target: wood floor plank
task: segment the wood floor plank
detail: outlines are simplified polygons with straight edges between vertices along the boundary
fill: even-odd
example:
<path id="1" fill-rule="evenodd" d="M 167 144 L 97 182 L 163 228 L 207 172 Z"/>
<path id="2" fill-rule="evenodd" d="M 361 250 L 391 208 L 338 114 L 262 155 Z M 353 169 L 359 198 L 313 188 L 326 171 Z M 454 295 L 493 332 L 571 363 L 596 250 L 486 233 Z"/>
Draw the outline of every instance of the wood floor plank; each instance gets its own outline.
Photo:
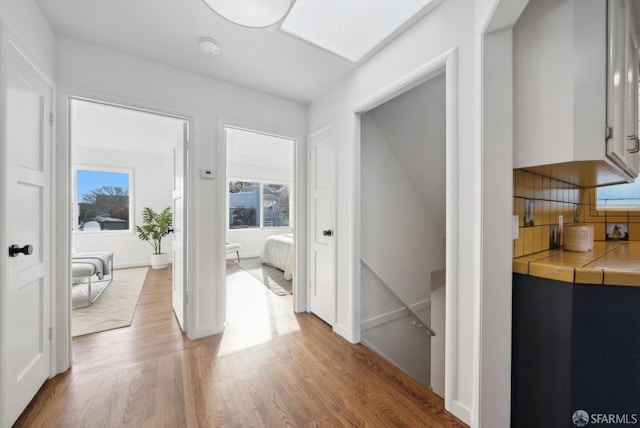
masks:
<path id="1" fill-rule="evenodd" d="M 332 331 L 330 327 L 312 314 L 293 314 L 291 296 L 276 296 L 250 275 L 232 265 L 228 271 L 227 330 L 222 334 L 192 341 L 184 337 L 172 312 L 170 270 L 149 270 L 131 327 L 73 338 L 73 368 L 47 381 L 14 426 L 19 427 L 331 427 L 462 427 L 466 426 L 443 408 L 442 399 L 363 346 L 350 344 Z"/>

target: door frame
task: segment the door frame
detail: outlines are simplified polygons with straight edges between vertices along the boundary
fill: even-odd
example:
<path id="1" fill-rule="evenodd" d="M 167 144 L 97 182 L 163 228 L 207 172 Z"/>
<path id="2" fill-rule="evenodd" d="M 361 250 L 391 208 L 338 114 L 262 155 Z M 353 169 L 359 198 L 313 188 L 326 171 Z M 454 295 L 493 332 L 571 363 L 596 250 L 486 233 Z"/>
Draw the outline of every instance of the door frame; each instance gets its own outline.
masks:
<path id="1" fill-rule="evenodd" d="M 71 100 L 75 99 L 88 101 L 181 119 L 188 123 L 189 129 L 193 130 L 197 124 L 196 115 L 166 107 L 108 95 L 69 87 L 59 87 L 56 99 L 56 108 L 59 113 L 54 124 L 61 124 L 57 127 L 54 168 L 56 186 L 54 198 L 54 208 L 56 212 L 55 227 L 57 231 L 57 239 L 53 249 L 54 257 L 53 263 L 56 268 L 55 284 L 52 294 L 55 298 L 52 311 L 53 325 L 52 351 L 55 355 L 55 362 L 52 368 L 52 376 L 65 371 L 72 366 L 71 295 L 71 255 L 72 241 L 71 212 L 72 193 L 71 188 L 72 183 L 71 128 Z M 190 252 L 192 215 L 191 202 L 191 171 L 185 171 L 185 184 L 187 188 L 185 194 L 185 232 L 186 246 L 184 283 L 188 290 L 192 288 L 191 277 L 186 274 L 192 270 Z M 192 325 L 193 310 L 188 306 L 187 325 Z M 190 339 L 192 331 L 188 329 L 185 333 Z M 190 152 L 185 145 L 185 156 L 189 156 Z M 190 137 L 195 134 L 190 130 Z M 188 166 L 192 163 L 189 158 Z"/>
<path id="2" fill-rule="evenodd" d="M 226 118 L 218 118 L 218 138 L 216 174 L 217 209 L 216 242 L 215 252 L 218 253 L 216 271 L 218 275 L 218 283 L 224 285 L 217 288 L 216 295 L 217 309 L 219 316 L 218 324 L 223 326 L 226 320 L 226 266 L 226 251 L 225 247 L 228 217 L 227 202 L 227 145 L 225 128 L 232 128 L 292 140 L 294 144 L 293 157 L 294 213 L 293 217 L 294 249 L 295 254 L 293 278 L 293 311 L 297 313 L 307 311 L 307 291 L 300 279 L 300 275 L 305 272 L 306 262 L 306 224 L 300 221 L 306 217 L 306 210 L 301 209 L 301 203 L 306 204 L 306 188 L 300 184 L 300 174 L 307 172 L 300 164 L 299 158 L 302 148 L 299 138 L 289 135 L 284 131 L 249 122 Z"/>
<path id="3" fill-rule="evenodd" d="M 504 372 L 511 366 L 512 326 L 512 242 L 509 235 L 504 239 L 505 225 L 511 221 L 513 206 L 513 51 L 513 28 L 530 0 L 496 0 L 480 33 L 481 53 L 480 96 L 478 100 L 481 146 L 482 157 L 476 165 L 479 171 L 477 187 L 480 198 L 481 213 L 480 240 L 482 256 L 474 306 L 474 377 L 471 420 L 474 426 L 507 426 L 510 421 L 511 378 L 495 374 Z"/>
<path id="4" fill-rule="evenodd" d="M 456 408 L 457 387 L 458 319 L 458 245 L 459 241 L 458 230 L 459 215 L 458 208 L 458 85 L 457 47 L 454 47 L 379 90 L 355 105 L 352 109 L 351 119 L 354 123 L 355 139 L 353 159 L 354 183 L 353 214 L 351 218 L 353 234 L 352 270 L 353 286 L 351 292 L 351 297 L 353 304 L 351 313 L 354 339 L 359 343 L 361 332 L 361 271 L 360 266 L 362 253 L 360 220 L 361 216 L 361 115 L 445 72 L 446 116 L 446 273 L 446 290 L 445 309 L 446 313 L 445 348 L 445 407 L 450 410 Z M 456 415 L 461 412 L 453 411 Z"/>

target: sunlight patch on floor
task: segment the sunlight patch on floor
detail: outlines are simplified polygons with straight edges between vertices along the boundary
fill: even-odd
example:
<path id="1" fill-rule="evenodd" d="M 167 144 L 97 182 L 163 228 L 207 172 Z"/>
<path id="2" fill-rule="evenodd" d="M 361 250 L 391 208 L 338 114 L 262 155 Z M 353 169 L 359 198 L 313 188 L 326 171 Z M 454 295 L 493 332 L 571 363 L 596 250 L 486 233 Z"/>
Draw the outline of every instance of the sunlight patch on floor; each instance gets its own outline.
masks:
<path id="1" fill-rule="evenodd" d="M 227 263 L 227 320 L 219 355 L 223 355 L 249 348 L 271 341 L 274 336 L 289 334 L 300 330 L 298 323 L 293 312 L 293 303 L 291 295 L 279 296 L 272 292 L 253 276 L 231 263 Z"/>

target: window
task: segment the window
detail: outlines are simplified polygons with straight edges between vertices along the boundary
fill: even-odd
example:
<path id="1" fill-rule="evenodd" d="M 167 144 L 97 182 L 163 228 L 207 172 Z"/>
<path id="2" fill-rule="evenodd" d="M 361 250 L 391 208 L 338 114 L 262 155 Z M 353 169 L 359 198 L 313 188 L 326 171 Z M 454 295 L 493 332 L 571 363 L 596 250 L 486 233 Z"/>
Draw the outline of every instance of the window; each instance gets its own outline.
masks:
<path id="1" fill-rule="evenodd" d="M 289 185 L 283 184 L 271 184 L 254 181 L 237 181 L 231 180 L 229 184 L 229 229 L 242 229 L 276 227 L 285 227 L 290 225 L 289 214 L 290 208 Z"/>
<path id="2" fill-rule="evenodd" d="M 76 203 L 74 229 L 78 232 L 96 232 L 132 230 L 132 222 L 130 205 L 131 172 L 104 170 L 92 168 L 75 168 L 75 183 Z"/>
<path id="3" fill-rule="evenodd" d="M 598 209 L 620 209 L 624 210 L 629 209 L 640 208 L 640 179 L 638 179 L 633 183 L 622 184 L 610 186 L 596 188 L 597 202 Z"/>
<path id="4" fill-rule="evenodd" d="M 280 227 L 289 226 L 289 193 L 288 186 L 280 184 L 264 184 L 263 189 L 263 209 L 264 227 Z"/>
<path id="5" fill-rule="evenodd" d="M 260 224 L 259 211 L 260 205 L 260 184 L 255 182 L 239 181 L 229 181 L 229 228 L 233 229 L 259 228 Z"/>

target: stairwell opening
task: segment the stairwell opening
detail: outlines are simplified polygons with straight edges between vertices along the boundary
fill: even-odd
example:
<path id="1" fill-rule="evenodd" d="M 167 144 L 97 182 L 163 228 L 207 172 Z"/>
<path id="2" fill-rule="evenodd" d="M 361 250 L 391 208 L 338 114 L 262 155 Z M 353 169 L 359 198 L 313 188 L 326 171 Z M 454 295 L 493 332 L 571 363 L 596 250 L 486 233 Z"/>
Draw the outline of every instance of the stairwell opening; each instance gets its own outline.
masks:
<path id="1" fill-rule="evenodd" d="M 360 286 L 361 342 L 441 396 L 445 396 L 445 312 L 446 291 L 445 282 L 447 222 L 447 109 L 446 73 L 443 69 L 422 83 L 361 114 L 360 179 L 360 240 L 361 256 Z"/>

